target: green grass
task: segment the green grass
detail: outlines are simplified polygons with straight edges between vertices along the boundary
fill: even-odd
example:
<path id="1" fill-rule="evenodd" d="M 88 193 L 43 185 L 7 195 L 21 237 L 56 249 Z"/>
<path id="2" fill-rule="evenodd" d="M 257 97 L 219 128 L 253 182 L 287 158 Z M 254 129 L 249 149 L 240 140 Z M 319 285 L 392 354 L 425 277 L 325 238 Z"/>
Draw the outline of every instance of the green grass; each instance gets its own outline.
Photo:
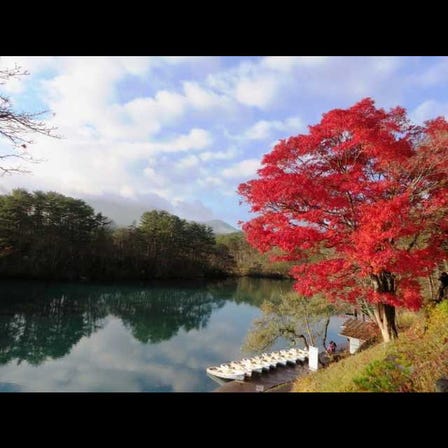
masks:
<path id="1" fill-rule="evenodd" d="M 304 377 L 300 377 L 295 383 L 293 389 L 294 392 L 350 392 L 358 390 L 357 386 L 353 382 L 353 372 L 357 372 L 363 369 L 370 362 L 383 358 L 385 353 L 385 349 L 381 343 L 355 355 L 351 356 L 331 365 L 325 369 L 319 370 L 315 373 L 311 373 Z"/>
<path id="2" fill-rule="evenodd" d="M 408 316 L 404 319 L 410 327 L 407 331 L 400 333 L 398 340 L 387 344 L 380 343 L 319 371 L 297 379 L 293 387 L 293 392 L 433 392 L 436 380 L 443 376 L 448 377 L 448 300 L 413 317 Z"/>
<path id="3" fill-rule="evenodd" d="M 414 312 L 407 310 L 398 310 L 397 315 L 397 324 L 399 331 L 404 331 L 408 329 L 413 325 L 417 322 L 416 321 L 424 317 L 424 312 L 422 311 L 418 312 Z"/>

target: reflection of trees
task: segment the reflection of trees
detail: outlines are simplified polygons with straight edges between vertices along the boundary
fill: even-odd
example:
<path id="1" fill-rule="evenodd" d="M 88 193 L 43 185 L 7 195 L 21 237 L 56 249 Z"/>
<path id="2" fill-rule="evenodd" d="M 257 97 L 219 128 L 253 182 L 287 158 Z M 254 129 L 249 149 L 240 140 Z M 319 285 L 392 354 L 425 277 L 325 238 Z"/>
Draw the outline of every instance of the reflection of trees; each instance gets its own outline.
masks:
<path id="1" fill-rule="evenodd" d="M 278 280 L 259 278 L 242 277 L 237 279 L 227 279 L 214 282 L 207 287 L 212 293 L 221 295 L 220 297 L 235 301 L 237 303 L 245 303 L 259 307 L 265 301 L 269 301 L 273 303 L 279 302 L 281 296 L 291 291 L 293 283 L 291 280 Z"/>
<path id="2" fill-rule="evenodd" d="M 1 287 L 0 318 L 0 363 L 4 364 L 16 358 L 20 364 L 23 359 L 34 365 L 40 364 L 47 358 L 58 358 L 63 356 L 84 336 L 88 336 L 100 327 L 100 321 L 105 315 L 104 311 L 99 308 L 89 295 L 79 295 L 76 290 L 69 293 L 69 289 L 53 288 L 47 290 L 43 285 L 23 286 L 14 283 Z"/>
<path id="3" fill-rule="evenodd" d="M 147 288 L 135 285 L 104 286 L 84 285 L 59 285 L 46 288 L 45 284 L 8 282 L 0 287 L 0 365 L 16 359 L 19 363 L 23 360 L 35 365 L 40 364 L 48 358 L 59 358 L 65 356 L 82 337 L 90 335 L 102 326 L 102 320 L 109 314 L 119 317 L 131 331 L 135 338 L 142 342 L 158 342 L 171 338 L 182 328 L 186 331 L 205 327 L 214 309 L 222 307 L 226 301 L 220 295 L 214 294 L 205 287 L 194 287 L 172 288 L 168 286 Z"/>
<path id="4" fill-rule="evenodd" d="M 115 294 L 108 299 L 108 308 L 111 313 L 122 319 L 123 323 L 130 329 L 134 337 L 141 342 L 157 343 L 175 336 L 180 329 L 188 331 L 205 327 L 214 309 L 222 307 L 226 301 L 222 298 L 212 294 L 205 289 L 180 288 L 156 288 L 158 289 L 142 290 L 127 294 L 123 297 L 122 293 Z"/>
<path id="5" fill-rule="evenodd" d="M 310 299 L 301 297 L 294 293 L 282 294 L 279 301 L 268 300 L 262 303 L 260 308 L 263 312 L 262 317 L 254 321 L 253 325 L 246 338 L 243 349 L 249 352 L 256 352 L 265 350 L 271 346 L 278 340 L 282 338 L 294 346 L 300 343 L 314 345 L 326 346 L 326 339 L 328 326 L 330 318 L 336 311 L 335 306 L 317 297 Z"/>

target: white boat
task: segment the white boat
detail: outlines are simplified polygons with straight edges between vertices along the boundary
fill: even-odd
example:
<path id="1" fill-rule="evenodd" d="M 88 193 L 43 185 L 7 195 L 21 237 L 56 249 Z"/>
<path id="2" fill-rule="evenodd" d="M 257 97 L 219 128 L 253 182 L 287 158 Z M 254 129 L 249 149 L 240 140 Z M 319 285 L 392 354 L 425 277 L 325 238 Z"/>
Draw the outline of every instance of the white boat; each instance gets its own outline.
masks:
<path id="1" fill-rule="evenodd" d="M 292 348 L 288 350 L 281 350 L 277 352 L 266 353 L 250 358 L 244 358 L 238 361 L 231 361 L 220 366 L 208 367 L 206 370 L 209 375 L 214 378 L 219 378 L 227 380 L 238 380 L 242 381 L 246 378 L 251 376 L 253 372 L 262 373 L 263 370 L 268 371 L 272 368 L 275 368 L 279 365 L 286 366 L 288 362 L 295 364 L 298 361 L 304 361 L 308 355 L 307 350 L 297 349 Z"/>
<path id="2" fill-rule="evenodd" d="M 281 352 L 281 355 L 291 363 L 294 364 L 296 364 L 298 360 L 299 360 L 301 355 L 294 350 L 286 350 L 288 351 Z"/>
<path id="3" fill-rule="evenodd" d="M 249 359 L 246 358 L 241 360 L 241 364 L 245 366 L 245 367 L 249 369 L 253 372 L 261 373 L 263 369 L 263 365 L 260 363 L 250 359 Z"/>
<path id="4" fill-rule="evenodd" d="M 232 380 L 244 380 L 246 373 L 245 371 L 234 368 L 228 367 L 219 366 L 217 367 L 210 367 L 206 370 L 208 374 L 222 378 Z"/>
<path id="5" fill-rule="evenodd" d="M 288 359 L 284 356 L 283 356 L 278 352 L 274 352 L 269 355 L 269 356 L 275 363 L 280 365 L 282 366 L 286 366 L 288 361 Z"/>
<path id="6" fill-rule="evenodd" d="M 289 362 L 293 364 L 296 364 L 297 359 L 297 355 L 295 353 L 288 350 L 282 350 L 279 352 L 281 356 L 282 356 Z"/>
<path id="7" fill-rule="evenodd" d="M 271 360 L 267 359 L 266 358 L 266 357 L 265 357 L 261 355 L 251 358 L 261 366 L 263 370 L 268 370 L 273 366 Z"/>

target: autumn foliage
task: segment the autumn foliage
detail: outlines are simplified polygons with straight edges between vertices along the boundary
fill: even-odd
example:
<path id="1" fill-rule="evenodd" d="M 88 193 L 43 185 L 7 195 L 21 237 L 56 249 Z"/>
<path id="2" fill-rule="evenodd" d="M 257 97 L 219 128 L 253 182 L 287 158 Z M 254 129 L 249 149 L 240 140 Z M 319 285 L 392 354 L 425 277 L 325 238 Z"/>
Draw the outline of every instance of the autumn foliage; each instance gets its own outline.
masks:
<path id="1" fill-rule="evenodd" d="M 283 249 L 284 259 L 297 261 L 292 273 L 296 279 L 295 290 L 308 297 L 321 292 L 331 301 L 339 300 L 404 307 L 416 310 L 422 305 L 422 299 L 418 277 L 428 275 L 447 255 L 441 246 L 448 233 L 448 123 L 440 117 L 419 126 L 411 124 L 403 108 L 397 107 L 388 111 L 375 107 L 373 99 L 367 98 L 347 109 L 336 109 L 324 114 L 320 123 L 309 127 L 309 132 L 281 140 L 270 153 L 265 155 L 257 178 L 240 185 L 239 192 L 258 216 L 243 225 L 249 242 L 263 252 L 275 247 Z"/>

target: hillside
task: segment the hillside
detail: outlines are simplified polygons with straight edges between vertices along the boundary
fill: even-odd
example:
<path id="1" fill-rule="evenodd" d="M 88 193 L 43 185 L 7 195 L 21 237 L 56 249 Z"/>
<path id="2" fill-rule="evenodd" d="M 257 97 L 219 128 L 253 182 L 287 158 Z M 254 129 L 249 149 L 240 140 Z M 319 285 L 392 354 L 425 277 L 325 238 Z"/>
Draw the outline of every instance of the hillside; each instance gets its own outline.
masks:
<path id="1" fill-rule="evenodd" d="M 215 234 L 227 234 L 232 233 L 240 231 L 227 223 L 221 220 L 215 219 L 216 220 L 211 220 L 203 222 L 200 223 L 203 224 L 210 226 L 213 230 Z"/>
<path id="2" fill-rule="evenodd" d="M 327 368 L 297 379 L 293 387 L 293 392 L 434 392 L 436 381 L 442 377 L 448 377 L 448 300 L 413 316 L 414 321 L 408 330 L 400 333 L 399 339 L 386 345 L 380 343 L 331 365 Z M 411 317 L 408 312 L 407 319 Z"/>
<path id="3" fill-rule="evenodd" d="M 156 201 L 146 201 L 141 200 L 137 201 L 124 201 L 119 198 L 98 198 L 88 197 L 84 199 L 94 208 L 96 212 L 100 212 L 114 221 L 115 225 L 127 227 L 133 223 L 138 223 L 144 211 L 169 209 L 168 204 L 157 203 Z M 211 227 L 216 235 L 233 233 L 240 231 L 227 223 L 219 219 L 204 221 L 195 220 L 201 224 L 205 224 Z M 181 217 L 181 213 L 174 213 Z"/>

